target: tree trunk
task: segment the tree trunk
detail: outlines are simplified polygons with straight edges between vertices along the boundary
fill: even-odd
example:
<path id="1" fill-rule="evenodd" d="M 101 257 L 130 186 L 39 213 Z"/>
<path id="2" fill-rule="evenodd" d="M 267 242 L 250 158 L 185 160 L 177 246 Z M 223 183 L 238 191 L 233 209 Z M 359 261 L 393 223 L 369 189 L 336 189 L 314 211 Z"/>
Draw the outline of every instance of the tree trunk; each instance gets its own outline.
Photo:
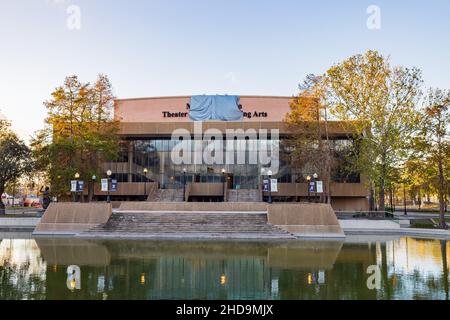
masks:
<path id="1" fill-rule="evenodd" d="M 441 228 L 446 230 L 449 228 L 448 227 L 445 220 L 445 201 L 444 197 L 445 189 L 444 172 L 443 167 L 443 160 L 441 157 L 438 162 L 439 170 L 439 197 L 440 217 L 440 224 Z"/>
<path id="2" fill-rule="evenodd" d="M 381 175 L 380 179 L 379 202 L 379 211 L 384 212 L 385 212 L 385 197 L 386 177 L 387 173 L 386 166 L 386 155 L 387 154 L 383 153 L 382 160 Z"/>
<path id="3" fill-rule="evenodd" d="M 4 192 L 4 188 L 5 189 L 4 185 L 0 185 L 0 215 L 5 215 L 6 213 L 5 206 L 2 199 L 1 198 L 1 197 Z"/>
<path id="4" fill-rule="evenodd" d="M 369 198 L 369 211 L 375 211 L 375 207 L 374 192 L 375 194 L 374 190 L 373 185 L 374 184 L 370 183 L 370 188 L 369 186 L 370 191 Z"/>
<path id="5" fill-rule="evenodd" d="M 418 199 L 419 211 L 421 211 L 422 199 L 421 193 L 421 189 L 419 186 L 418 191 Z"/>
<path id="6" fill-rule="evenodd" d="M 385 210 L 385 190 L 384 186 L 380 186 L 379 195 L 379 210 L 380 212 L 384 212 Z"/>

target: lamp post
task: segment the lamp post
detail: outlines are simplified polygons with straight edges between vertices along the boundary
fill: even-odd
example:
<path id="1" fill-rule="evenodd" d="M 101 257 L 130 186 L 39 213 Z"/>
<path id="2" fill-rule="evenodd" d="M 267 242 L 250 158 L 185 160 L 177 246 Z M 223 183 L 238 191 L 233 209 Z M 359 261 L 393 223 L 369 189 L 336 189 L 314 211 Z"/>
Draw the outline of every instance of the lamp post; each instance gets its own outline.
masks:
<path id="1" fill-rule="evenodd" d="M 78 198 L 77 200 L 78 196 L 78 179 L 80 178 L 80 174 L 77 172 L 76 174 L 75 172 L 74 178 L 76 179 L 77 183 L 75 190 L 74 201 L 75 202 L 77 202 Z"/>
<path id="2" fill-rule="evenodd" d="M 111 169 L 110 171 L 109 169 L 107 172 L 108 181 L 107 196 L 107 203 L 110 203 L 111 202 L 110 197 L 110 181 L 112 173 Z"/>
<path id="3" fill-rule="evenodd" d="M 221 170 L 222 174 L 223 190 L 223 202 L 225 202 L 225 188 L 226 178 L 225 180 L 226 169 L 224 168 Z"/>
<path id="4" fill-rule="evenodd" d="M 186 177 L 187 169 L 185 168 L 183 168 L 183 195 L 185 202 L 186 200 Z"/>
<path id="5" fill-rule="evenodd" d="M 311 176 L 308 175 L 306 179 L 307 181 L 307 189 L 308 199 L 308 203 L 312 202 L 310 200 L 310 192 L 311 180 Z"/>
<path id="6" fill-rule="evenodd" d="M 271 204 L 273 203 L 272 198 L 271 182 L 271 178 L 273 173 L 270 169 L 267 173 L 267 174 L 269 178 L 269 185 L 268 183 L 269 189 L 269 198 L 268 203 Z"/>
<path id="7" fill-rule="evenodd" d="M 318 174 L 316 173 L 313 174 L 314 181 L 315 191 L 314 202 L 316 203 L 318 202 L 317 195 L 318 195 L 317 192 L 317 184 Z"/>
<path id="8" fill-rule="evenodd" d="M 147 187 L 146 189 L 147 181 L 147 177 L 148 169 L 146 168 L 144 168 L 143 172 L 145 177 L 144 184 L 144 199 L 146 195 L 147 197 Z"/>
<path id="9" fill-rule="evenodd" d="M 95 194 L 95 185 L 97 178 L 96 174 L 95 176 L 94 174 L 92 177 L 92 198 Z M 93 199 L 89 199 L 90 202 Z"/>

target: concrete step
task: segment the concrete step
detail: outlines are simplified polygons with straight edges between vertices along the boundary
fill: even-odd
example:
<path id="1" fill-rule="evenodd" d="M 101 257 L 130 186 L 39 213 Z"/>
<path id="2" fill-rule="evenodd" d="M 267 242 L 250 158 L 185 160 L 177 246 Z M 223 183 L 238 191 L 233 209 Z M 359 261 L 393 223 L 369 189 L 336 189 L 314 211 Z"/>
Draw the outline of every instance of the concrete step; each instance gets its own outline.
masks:
<path id="1" fill-rule="evenodd" d="M 98 226 L 84 233 L 83 236 L 92 236 L 99 235 L 107 237 L 113 235 L 119 237 L 139 237 L 152 238 L 150 237 L 176 238 L 184 236 L 188 238 L 229 238 L 248 239 L 259 238 L 282 239 L 291 239 L 295 238 L 293 235 L 267 223 L 267 214 L 259 212 L 255 213 L 217 212 L 213 213 L 203 212 L 141 212 L 137 213 L 123 212 L 115 212 L 105 225 Z"/>

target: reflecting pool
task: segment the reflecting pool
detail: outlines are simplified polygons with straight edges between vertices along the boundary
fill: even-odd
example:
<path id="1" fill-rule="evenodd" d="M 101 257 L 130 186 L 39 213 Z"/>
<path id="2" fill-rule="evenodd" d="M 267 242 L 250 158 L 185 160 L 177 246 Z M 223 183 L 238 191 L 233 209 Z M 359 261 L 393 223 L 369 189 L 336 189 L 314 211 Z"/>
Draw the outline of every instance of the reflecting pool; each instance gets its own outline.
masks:
<path id="1" fill-rule="evenodd" d="M 389 238 L 349 238 L 344 241 L 245 242 L 116 241 L 59 239 L 34 239 L 24 236 L 16 238 L 3 234 L 0 241 L 0 299 L 220 299 L 428 299 L 449 299 L 450 246 L 446 241 L 395 237 Z"/>

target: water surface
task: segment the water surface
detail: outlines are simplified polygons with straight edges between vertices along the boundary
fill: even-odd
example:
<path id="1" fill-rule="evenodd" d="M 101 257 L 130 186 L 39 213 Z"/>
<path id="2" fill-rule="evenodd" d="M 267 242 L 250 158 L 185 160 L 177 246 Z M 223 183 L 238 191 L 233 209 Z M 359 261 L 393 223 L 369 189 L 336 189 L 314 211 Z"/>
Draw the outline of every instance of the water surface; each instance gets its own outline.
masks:
<path id="1" fill-rule="evenodd" d="M 345 241 L 305 241 L 260 243 L 256 242 L 193 242 L 165 241 L 105 241 L 62 239 L 16 239 L 3 235 L 4 239 L 0 240 L 0 299 L 214 299 L 432 299 L 449 299 L 449 266 L 450 246 L 444 241 L 407 238 L 354 239 L 350 238 Z"/>

